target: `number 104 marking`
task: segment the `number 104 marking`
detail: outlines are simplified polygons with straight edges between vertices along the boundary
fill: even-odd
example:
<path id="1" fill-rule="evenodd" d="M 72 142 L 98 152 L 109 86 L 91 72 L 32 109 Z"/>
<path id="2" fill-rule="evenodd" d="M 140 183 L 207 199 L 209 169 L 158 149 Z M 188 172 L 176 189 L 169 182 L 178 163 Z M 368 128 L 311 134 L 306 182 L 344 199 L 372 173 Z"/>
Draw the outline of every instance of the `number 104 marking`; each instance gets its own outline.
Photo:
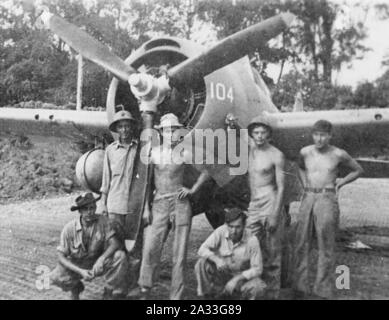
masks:
<path id="1" fill-rule="evenodd" d="M 233 95 L 233 89 L 232 87 L 226 88 L 225 84 L 219 82 L 215 84 L 214 82 L 210 82 L 210 90 L 211 98 L 223 101 L 228 99 L 232 103 L 234 98 Z"/>

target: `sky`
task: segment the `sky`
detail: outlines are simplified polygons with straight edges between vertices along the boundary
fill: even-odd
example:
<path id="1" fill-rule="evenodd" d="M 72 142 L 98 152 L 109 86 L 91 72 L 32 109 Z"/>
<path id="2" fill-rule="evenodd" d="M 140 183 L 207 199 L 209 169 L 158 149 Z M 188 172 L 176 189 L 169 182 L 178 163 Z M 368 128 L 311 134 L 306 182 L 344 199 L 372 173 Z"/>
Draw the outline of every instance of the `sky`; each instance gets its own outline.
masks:
<path id="1" fill-rule="evenodd" d="M 359 83 L 365 81 L 373 81 L 387 70 L 381 63 L 384 57 L 389 55 L 389 19 L 383 20 L 378 19 L 375 11 L 370 9 L 365 18 L 365 24 L 367 31 L 367 38 L 362 42 L 371 50 L 366 52 L 362 60 L 354 60 L 351 67 L 345 66 L 338 72 L 334 73 L 333 79 L 336 84 L 343 85 L 350 85 L 354 87 Z M 389 0 L 330 0 L 341 4 L 346 3 L 350 10 L 350 16 L 358 19 L 366 13 L 356 4 L 360 3 L 364 6 L 369 5 L 373 5 L 378 3 L 389 2 Z M 279 65 L 269 65 L 267 70 L 269 75 L 274 79 L 278 79 L 279 69 Z M 208 41 L 200 36 L 192 38 L 203 43 Z M 284 72 L 287 72 L 292 69 L 293 65 L 286 65 Z M 2 4 L 11 3 L 11 0 L 0 0 Z M 216 36 L 208 32 L 206 32 L 207 38 Z M 200 32 L 199 35 L 204 35 L 204 32 Z M 39 3 L 42 0 L 34 0 Z M 97 0 L 85 0 L 88 2 Z M 341 25 L 341 21 L 337 22 Z"/>
<path id="2" fill-rule="evenodd" d="M 366 52 L 362 60 L 354 60 L 352 63 L 350 68 L 347 66 L 343 66 L 341 70 L 333 74 L 333 81 L 339 85 L 348 85 L 355 88 L 358 83 L 366 81 L 374 81 L 388 69 L 388 67 L 383 67 L 381 63 L 384 57 L 389 55 L 389 19 L 382 20 L 378 19 L 376 12 L 371 8 L 366 16 L 365 25 L 367 31 L 367 37 L 362 43 L 370 49 L 370 51 Z M 340 3 L 345 2 L 350 8 L 352 17 L 359 18 L 365 12 L 358 7 L 356 7 L 356 0 L 333 0 Z M 273 79 L 277 79 L 279 71 L 279 65 L 270 65 L 268 72 Z M 373 5 L 378 3 L 389 2 L 389 0 L 361 0 L 362 5 Z M 287 65 L 284 72 L 288 72 L 292 67 L 291 65 Z"/>

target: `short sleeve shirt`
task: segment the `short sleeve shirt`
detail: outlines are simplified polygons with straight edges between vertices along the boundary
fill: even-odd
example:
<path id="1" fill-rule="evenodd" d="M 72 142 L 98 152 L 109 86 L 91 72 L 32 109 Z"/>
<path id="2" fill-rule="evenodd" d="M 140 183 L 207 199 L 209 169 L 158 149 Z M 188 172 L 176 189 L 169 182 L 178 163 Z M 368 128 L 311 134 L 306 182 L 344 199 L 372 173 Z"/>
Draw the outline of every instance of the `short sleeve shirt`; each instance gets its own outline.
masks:
<path id="1" fill-rule="evenodd" d="M 80 262 L 95 261 L 104 252 L 108 245 L 108 240 L 116 234 L 111 228 L 106 217 L 100 216 L 93 225 L 89 227 L 86 233 L 84 231 L 81 224 L 80 217 L 69 222 L 63 229 L 60 238 L 60 243 L 56 250 L 63 253 L 69 259 L 76 262 Z"/>

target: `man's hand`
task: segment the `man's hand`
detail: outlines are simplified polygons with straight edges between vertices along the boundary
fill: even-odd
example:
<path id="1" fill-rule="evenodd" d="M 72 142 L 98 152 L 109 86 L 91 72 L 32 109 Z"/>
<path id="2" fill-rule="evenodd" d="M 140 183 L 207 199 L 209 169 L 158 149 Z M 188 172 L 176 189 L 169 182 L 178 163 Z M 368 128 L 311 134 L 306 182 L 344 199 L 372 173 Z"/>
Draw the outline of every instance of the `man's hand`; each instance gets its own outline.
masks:
<path id="1" fill-rule="evenodd" d="M 343 178 L 340 178 L 336 180 L 335 189 L 337 194 L 339 192 L 341 187 L 343 187 L 345 184 L 345 182 Z"/>
<path id="2" fill-rule="evenodd" d="M 194 192 L 190 189 L 184 187 L 180 190 L 178 195 L 178 199 L 183 199 L 193 194 Z"/>
<path id="3" fill-rule="evenodd" d="M 240 283 L 243 279 L 244 278 L 240 275 L 236 275 L 238 276 L 234 276 L 231 280 L 229 280 L 225 286 L 224 290 L 224 294 L 225 293 L 229 295 L 233 295 L 235 290 L 237 290 Z"/>
<path id="4" fill-rule="evenodd" d="M 104 257 L 99 257 L 95 263 L 92 269 L 93 275 L 97 275 L 102 273 L 104 269 L 104 265 L 105 259 Z"/>
<path id="5" fill-rule="evenodd" d="M 228 271 L 229 267 L 228 266 L 223 259 L 219 258 L 220 257 L 215 257 L 213 260 L 214 264 L 215 263 L 217 270 L 221 272 L 225 272 Z"/>
<path id="6" fill-rule="evenodd" d="M 89 281 L 93 280 L 94 276 L 92 271 L 90 270 L 82 269 L 80 272 L 81 277 L 86 281 Z"/>
<path id="7" fill-rule="evenodd" d="M 147 209 L 145 208 L 142 219 L 143 219 L 143 222 L 145 226 L 150 225 L 152 222 L 152 215 L 151 210 L 147 208 Z"/>
<path id="8" fill-rule="evenodd" d="M 265 226 L 267 231 L 271 233 L 275 232 L 276 228 L 277 230 L 278 222 L 278 215 L 273 214 L 268 217 L 267 216 L 266 222 L 266 226 Z"/>
<path id="9" fill-rule="evenodd" d="M 100 205 L 100 210 L 102 215 L 107 216 L 108 216 L 108 212 L 107 205 L 102 203 Z"/>

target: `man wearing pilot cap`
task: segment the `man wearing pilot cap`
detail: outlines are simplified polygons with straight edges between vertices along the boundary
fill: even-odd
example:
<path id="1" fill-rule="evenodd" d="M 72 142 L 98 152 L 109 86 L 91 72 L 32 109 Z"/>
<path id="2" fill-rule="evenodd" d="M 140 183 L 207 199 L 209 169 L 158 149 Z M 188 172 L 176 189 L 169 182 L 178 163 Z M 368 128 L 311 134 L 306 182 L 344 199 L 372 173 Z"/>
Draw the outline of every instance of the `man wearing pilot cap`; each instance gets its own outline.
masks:
<path id="1" fill-rule="evenodd" d="M 261 280 L 262 268 L 262 255 L 258 238 L 249 234 L 245 229 L 246 223 L 246 215 L 244 211 L 238 208 L 233 208 L 225 210 L 225 223 L 214 231 L 201 246 L 198 252 L 200 257 L 195 266 L 195 272 L 198 284 L 197 293 L 199 297 L 207 298 L 212 296 L 228 298 L 248 299 L 253 300 L 262 297 L 266 284 Z"/>
<path id="2" fill-rule="evenodd" d="M 129 266 L 125 252 L 121 248 L 122 246 L 118 240 L 115 231 L 110 228 L 105 216 L 96 215 L 96 202 L 99 198 L 95 199 L 92 193 L 87 193 L 83 196 L 76 197 L 76 204 L 71 207 L 71 211 L 79 210 L 80 216 L 67 223 L 61 233 L 59 246 L 57 247 L 59 263 L 50 275 L 51 283 L 60 287 L 65 291 L 71 291 L 71 299 L 78 300 L 80 293 L 84 290 L 84 286 L 81 280 L 90 281 L 96 277 L 104 275 L 105 279 L 105 285 L 103 298 L 111 299 L 124 297 L 127 293 L 128 287 L 128 283 L 127 279 Z"/>

